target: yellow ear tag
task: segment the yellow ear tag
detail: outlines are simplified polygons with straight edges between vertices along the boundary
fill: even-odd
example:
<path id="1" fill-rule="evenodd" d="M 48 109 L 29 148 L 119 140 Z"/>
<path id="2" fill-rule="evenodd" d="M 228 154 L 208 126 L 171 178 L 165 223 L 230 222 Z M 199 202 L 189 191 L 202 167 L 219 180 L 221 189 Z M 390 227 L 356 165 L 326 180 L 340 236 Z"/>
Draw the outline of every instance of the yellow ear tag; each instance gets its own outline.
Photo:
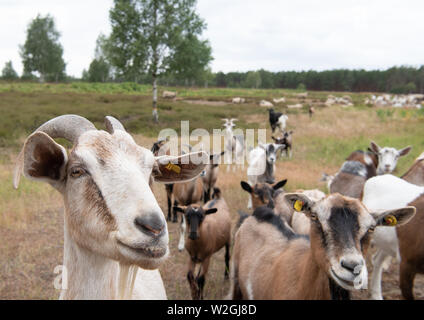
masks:
<path id="1" fill-rule="evenodd" d="M 387 226 L 393 226 L 397 225 L 397 221 L 396 217 L 392 215 L 389 215 L 385 217 L 384 220 Z"/>
<path id="2" fill-rule="evenodd" d="M 303 201 L 299 200 L 296 200 L 294 204 L 294 209 L 298 212 L 300 212 L 303 208 L 303 203 L 304 205 Z"/>
<path id="3" fill-rule="evenodd" d="M 181 168 L 177 165 L 170 163 L 168 163 L 165 167 L 166 169 L 171 171 L 171 170 L 177 173 L 178 175 L 181 171 Z"/>

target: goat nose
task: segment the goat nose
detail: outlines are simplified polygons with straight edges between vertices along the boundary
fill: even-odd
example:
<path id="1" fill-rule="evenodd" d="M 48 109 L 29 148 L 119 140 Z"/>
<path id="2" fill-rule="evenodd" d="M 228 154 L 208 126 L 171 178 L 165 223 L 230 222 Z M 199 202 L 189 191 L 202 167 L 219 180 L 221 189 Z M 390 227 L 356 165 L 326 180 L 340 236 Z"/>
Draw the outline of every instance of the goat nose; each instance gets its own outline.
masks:
<path id="1" fill-rule="evenodd" d="M 356 275 L 360 274 L 361 271 L 364 263 L 361 259 L 361 261 L 353 260 L 346 260 L 342 259 L 341 262 L 341 266 L 351 272 Z"/>
<path id="2" fill-rule="evenodd" d="M 162 234 L 165 229 L 165 222 L 160 218 L 159 214 L 153 214 L 155 215 L 140 216 L 136 218 L 134 222 L 137 228 L 144 233 L 150 236 L 158 236 Z"/>
<path id="3" fill-rule="evenodd" d="M 195 232 L 190 232 L 189 235 L 189 239 L 194 240 L 198 239 L 197 238 L 197 233 Z"/>

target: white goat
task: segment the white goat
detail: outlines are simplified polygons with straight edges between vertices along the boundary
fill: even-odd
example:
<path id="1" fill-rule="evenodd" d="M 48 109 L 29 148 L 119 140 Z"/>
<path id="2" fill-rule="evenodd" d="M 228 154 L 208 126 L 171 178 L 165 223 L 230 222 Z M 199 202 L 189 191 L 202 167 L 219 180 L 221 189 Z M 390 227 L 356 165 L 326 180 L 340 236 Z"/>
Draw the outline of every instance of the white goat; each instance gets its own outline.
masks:
<path id="1" fill-rule="evenodd" d="M 234 118 L 229 119 L 225 118 L 226 119 L 221 119 L 226 122 L 223 125 L 225 129 L 223 130 L 224 140 L 225 155 L 224 156 L 225 164 L 227 164 L 227 173 L 230 169 L 229 164 L 234 164 L 237 166 L 233 166 L 233 171 L 235 171 L 236 167 L 240 165 L 244 169 L 244 137 L 241 135 L 235 135 L 233 131 L 233 127 L 235 127 L 234 122 L 238 120 Z"/>
<path id="2" fill-rule="evenodd" d="M 118 120 L 112 117 L 106 117 L 106 127 L 108 132 L 97 130 L 91 122 L 84 118 L 76 115 L 64 115 L 46 122 L 28 137 L 19 156 L 14 175 L 14 188 L 18 187 L 21 173 L 31 180 L 47 182 L 62 194 L 64 202 L 64 267 L 67 272 L 63 273 L 62 283 L 67 283 L 67 288 L 62 288 L 60 299 L 166 299 L 165 289 L 158 268 L 168 255 L 168 231 L 164 216 L 149 186 L 149 179 L 152 174 L 154 181 L 169 183 L 193 179 L 201 173 L 205 165 L 197 165 L 189 161 L 194 154 L 177 157 L 155 157 L 150 150 L 137 145 Z M 55 142 L 53 138 L 65 138 L 74 144 L 68 155 L 64 147 Z M 202 151 L 196 155 L 207 156 Z"/>

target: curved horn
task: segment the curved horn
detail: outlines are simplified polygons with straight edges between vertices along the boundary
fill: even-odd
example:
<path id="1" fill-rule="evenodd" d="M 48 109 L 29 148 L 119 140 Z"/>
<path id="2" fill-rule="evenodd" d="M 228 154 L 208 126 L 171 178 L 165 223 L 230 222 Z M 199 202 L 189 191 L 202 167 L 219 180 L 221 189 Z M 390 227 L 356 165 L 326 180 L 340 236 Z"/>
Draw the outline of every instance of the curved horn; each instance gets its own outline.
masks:
<path id="1" fill-rule="evenodd" d="M 96 130 L 95 126 L 91 122 L 85 118 L 78 115 L 63 115 L 52 119 L 48 121 L 42 125 L 34 131 L 41 131 L 47 134 L 52 138 L 63 138 L 73 143 L 77 142 L 80 135 L 85 132 L 91 130 Z"/>
<path id="2" fill-rule="evenodd" d="M 112 134 L 117 130 L 119 130 L 126 131 L 124 127 L 119 120 L 111 116 L 106 116 L 105 118 L 105 122 L 106 130 L 111 134 Z"/>
<path id="3" fill-rule="evenodd" d="M 63 138 L 73 143 L 76 143 L 80 135 L 87 131 L 92 130 L 96 130 L 95 126 L 91 122 L 85 118 L 77 115 L 63 115 L 52 119 L 46 122 L 33 132 L 41 131 L 45 133 L 52 138 Z M 18 156 L 13 175 L 13 185 L 16 190 L 20 180 L 20 176 L 22 172 L 23 168 L 24 154 L 24 149 L 23 147 Z"/>

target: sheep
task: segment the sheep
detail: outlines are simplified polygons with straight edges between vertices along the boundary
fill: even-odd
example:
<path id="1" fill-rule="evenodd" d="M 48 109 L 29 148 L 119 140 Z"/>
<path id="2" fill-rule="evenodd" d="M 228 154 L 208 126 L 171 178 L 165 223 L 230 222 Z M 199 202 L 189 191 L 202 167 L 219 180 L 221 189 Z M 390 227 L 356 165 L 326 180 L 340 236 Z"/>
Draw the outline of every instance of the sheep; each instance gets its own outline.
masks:
<path id="1" fill-rule="evenodd" d="M 275 168 L 276 154 L 280 149 L 286 146 L 272 143 L 264 144 L 260 143 L 257 147 L 251 150 L 249 154 L 249 165 L 247 171 L 248 180 L 250 185 L 253 186 L 257 183 L 264 182 L 272 184 L 275 180 L 274 174 Z M 252 208 L 252 197 L 249 198 L 248 209 Z"/>
<path id="2" fill-rule="evenodd" d="M 303 104 L 295 104 L 293 105 L 287 105 L 287 108 L 290 109 L 299 109 L 303 108 Z"/>
<path id="3" fill-rule="evenodd" d="M 288 120 L 288 116 L 280 112 L 275 112 L 273 108 L 269 108 L 271 109 L 268 109 L 269 113 L 269 120 L 273 135 L 276 129 L 278 129 L 281 133 L 283 133 L 286 127 L 286 121 Z"/>
<path id="4" fill-rule="evenodd" d="M 166 99 L 172 99 L 176 98 L 177 94 L 177 92 L 167 91 L 163 91 L 162 97 Z"/>
<path id="5" fill-rule="evenodd" d="M 236 104 L 240 104 L 245 102 L 245 98 L 237 97 L 236 97 L 232 99 L 232 103 Z"/>
<path id="6" fill-rule="evenodd" d="M 296 94 L 296 97 L 302 99 L 306 99 L 308 96 L 308 92 L 303 92 L 305 93 L 300 93 Z"/>
<path id="7" fill-rule="evenodd" d="M 366 288 L 368 276 L 365 257 L 372 233 L 377 226 L 388 226 L 396 219 L 398 225 L 406 224 L 415 214 L 415 207 L 408 207 L 376 213 L 368 210 L 359 200 L 334 194 L 316 202 L 301 194 L 292 193 L 283 195 L 290 207 L 303 212 L 311 221 L 311 227 L 309 237 L 296 234 L 283 219 L 275 215 L 271 208 L 263 206 L 256 209 L 251 217 L 247 217 L 236 233 L 230 269 L 230 289 L 227 297 L 231 299 L 286 299 L 290 300 L 350 299 L 350 291 Z"/>
<path id="8" fill-rule="evenodd" d="M 265 100 L 261 100 L 259 104 L 261 108 L 262 107 L 265 107 L 270 108 L 268 107 L 273 107 L 273 104 L 270 102 Z"/>
<path id="9" fill-rule="evenodd" d="M 276 98 L 278 99 L 274 98 L 273 101 L 275 104 L 284 103 L 286 101 L 284 97 L 280 97 L 282 98 Z"/>
<path id="10" fill-rule="evenodd" d="M 408 154 L 411 149 L 411 146 L 398 150 L 389 147 L 381 148 L 374 142 L 371 142 L 370 151 L 364 152 L 360 150 L 354 152 L 347 158 L 331 183 L 330 188 L 330 193 L 338 192 L 344 195 L 360 199 L 361 197 L 364 185 L 366 180 L 376 175 L 392 172 L 395 168 L 399 157 Z"/>
<path id="11" fill-rule="evenodd" d="M 231 221 L 229 209 L 219 189 L 215 187 L 214 192 L 214 199 L 208 202 L 203 206 L 195 205 L 191 205 L 187 207 L 176 207 L 176 209 L 184 214 L 186 223 L 186 227 L 190 230 L 188 237 L 185 243 L 185 248 L 189 255 L 189 265 L 187 277 L 190 287 L 193 300 L 203 299 L 203 291 L 205 283 L 205 279 L 208 269 L 211 257 L 216 252 L 225 246 L 225 270 L 224 277 L 228 278 L 230 254 L 231 232 Z M 195 279 L 194 274 L 195 268 L 197 264 L 201 264 L 199 271 Z"/>
<path id="12" fill-rule="evenodd" d="M 97 130 L 89 120 L 77 115 L 64 115 L 52 119 L 42 125 L 26 139 L 15 168 L 13 182 L 14 187 L 18 188 L 21 174 L 32 180 L 46 182 L 62 194 L 64 203 L 64 253 L 63 263 L 67 276 L 67 288 L 62 288 L 60 299 L 166 299 L 166 293 L 158 268 L 168 256 L 168 232 L 164 216 L 149 185 L 150 174 L 158 182 L 171 183 L 193 179 L 201 173 L 205 165 L 191 163 L 192 154 L 179 157 L 162 156 L 155 158 L 151 151 L 137 145 L 118 120 L 112 117 L 106 117 L 105 122 L 107 131 Z M 64 147 L 54 141 L 55 138 L 63 138 L 73 143 L 73 148 L 68 153 Z M 206 156 L 202 151 L 195 155 Z"/>
<path id="13" fill-rule="evenodd" d="M 421 154 L 416 160 L 409 170 L 400 178 L 388 174 L 372 178 L 367 181 L 364 187 L 363 203 L 372 209 L 387 209 L 406 204 L 411 204 L 417 208 L 417 213 L 411 222 L 395 231 L 387 228 L 381 228 L 374 234 L 373 241 L 377 250 L 373 257 L 372 261 L 374 266 L 371 279 L 370 294 L 372 299 L 382 300 L 381 285 L 381 277 L 384 265 L 393 257 L 400 261 L 400 285 L 403 297 L 406 299 L 414 299 L 413 282 L 416 273 L 423 273 L 424 253 L 422 245 L 424 238 L 422 231 L 424 223 L 424 199 L 423 160 L 424 158 Z"/>
<path id="14" fill-rule="evenodd" d="M 226 121 L 223 125 L 225 129 L 223 130 L 225 154 L 224 162 L 227 164 L 227 173 L 230 169 L 229 164 L 235 163 L 238 167 L 239 164 L 244 169 L 244 136 L 240 135 L 235 135 L 233 131 L 233 127 L 235 127 L 234 122 L 239 119 L 232 118 L 230 119 L 224 118 L 223 121 Z M 233 166 L 233 170 L 234 172 L 237 166 Z"/>
<path id="15" fill-rule="evenodd" d="M 283 152 L 285 152 L 286 157 L 292 158 L 292 135 L 294 132 L 292 129 L 291 131 L 285 132 L 284 132 L 282 137 L 280 138 L 275 138 L 273 135 L 272 138 L 276 144 L 280 144 L 285 146 L 285 147 L 281 149 L 280 157 L 282 158 Z"/>

